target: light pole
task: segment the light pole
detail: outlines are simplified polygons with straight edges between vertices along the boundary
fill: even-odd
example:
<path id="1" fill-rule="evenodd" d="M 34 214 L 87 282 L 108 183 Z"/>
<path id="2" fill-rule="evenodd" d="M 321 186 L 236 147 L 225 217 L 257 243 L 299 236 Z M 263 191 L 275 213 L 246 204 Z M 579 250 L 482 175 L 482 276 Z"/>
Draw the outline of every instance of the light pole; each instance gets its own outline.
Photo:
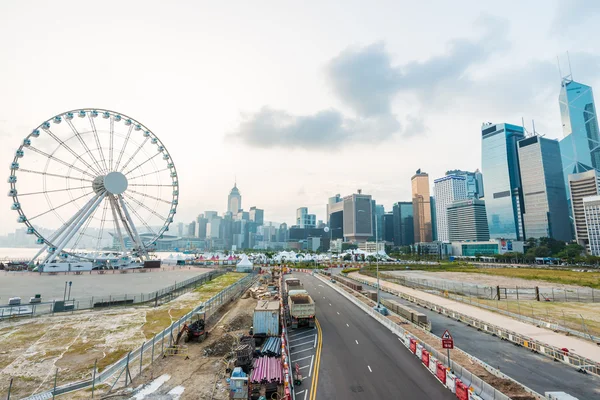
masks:
<path id="1" fill-rule="evenodd" d="M 375 247 L 376 266 L 377 288 L 377 305 L 373 308 L 382 315 L 387 315 L 388 311 L 386 307 L 381 304 L 380 299 L 380 285 L 379 266 L 379 262 L 378 239 L 378 228 L 377 215 L 375 213 L 375 241 L 376 249 Z M 358 212 L 367 212 L 362 210 L 358 210 Z"/>

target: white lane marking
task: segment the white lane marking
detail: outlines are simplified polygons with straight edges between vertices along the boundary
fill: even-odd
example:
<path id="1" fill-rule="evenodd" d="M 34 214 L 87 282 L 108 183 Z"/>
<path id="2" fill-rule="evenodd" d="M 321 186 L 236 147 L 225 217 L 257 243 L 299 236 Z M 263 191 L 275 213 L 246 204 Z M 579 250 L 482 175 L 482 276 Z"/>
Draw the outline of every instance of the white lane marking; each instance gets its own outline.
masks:
<path id="1" fill-rule="evenodd" d="M 315 356 L 308 356 L 294 360 L 290 360 L 293 362 L 295 362 L 307 359 Z"/>
<path id="2" fill-rule="evenodd" d="M 290 353 L 290 355 L 292 355 L 307 351 L 309 351 L 314 350 L 309 348 L 307 349 L 301 350 L 294 352 Z"/>
<path id="3" fill-rule="evenodd" d="M 313 348 L 316 348 L 317 340 L 317 335 L 315 335 Z"/>
<path id="4" fill-rule="evenodd" d="M 350 324 L 346 323 L 347 327 L 349 327 L 349 325 Z"/>
<path id="5" fill-rule="evenodd" d="M 306 332 L 301 332 L 293 335 L 289 335 L 290 338 L 295 337 L 299 337 L 305 334 L 313 335 L 315 333 L 308 331 L 304 331 Z"/>
<path id="6" fill-rule="evenodd" d="M 324 300 L 326 297 L 323 297 Z"/>
<path id="7" fill-rule="evenodd" d="M 309 372 L 309 378 L 311 375 L 313 367 L 314 356 L 314 354 L 311 359 L 311 362 Z"/>
<path id="8" fill-rule="evenodd" d="M 309 340 L 309 341 L 291 346 L 293 348 L 301 346 L 312 343 L 314 342 L 311 340 Z"/>
<path id="9" fill-rule="evenodd" d="M 299 340 L 303 340 L 307 338 L 308 336 L 304 337 L 301 337 L 297 339 L 291 340 L 287 343 L 291 343 Z M 316 335 L 315 336 L 316 338 Z"/>
<path id="10" fill-rule="evenodd" d="M 333 306 L 331 305 L 333 304 L 329 303 L 330 306 Z"/>
<path id="11" fill-rule="evenodd" d="M 300 371 L 302 369 L 309 368 L 309 365 L 306 365 L 302 367 L 299 367 Z"/>
<path id="12" fill-rule="evenodd" d="M 371 373 L 372 371 L 372 370 L 370 366 L 368 364 L 368 368 Z"/>
<path id="13" fill-rule="evenodd" d="M 358 345 L 359 344 L 358 340 L 355 340 L 356 344 Z"/>
<path id="14" fill-rule="evenodd" d="M 305 392 L 305 390 L 301 390 L 303 391 L 296 392 L 296 396 L 297 395 L 301 394 Z"/>
<path id="15" fill-rule="evenodd" d="M 324 286 L 320 284 L 317 286 L 322 287 Z"/>
<path id="16" fill-rule="evenodd" d="M 341 313 L 337 312 L 338 315 L 341 315 L 339 314 Z"/>
<path id="17" fill-rule="evenodd" d="M 306 400 L 306 398 L 308 391 L 305 391 L 304 396 L 304 400 Z"/>

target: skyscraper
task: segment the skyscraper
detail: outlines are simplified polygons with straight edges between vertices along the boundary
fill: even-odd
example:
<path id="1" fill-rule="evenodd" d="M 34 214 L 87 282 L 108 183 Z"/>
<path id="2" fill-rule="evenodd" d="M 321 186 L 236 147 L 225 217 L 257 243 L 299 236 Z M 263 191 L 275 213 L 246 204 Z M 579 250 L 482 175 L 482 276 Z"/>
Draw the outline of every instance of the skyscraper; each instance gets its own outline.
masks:
<path id="1" fill-rule="evenodd" d="M 419 169 L 411 179 L 412 189 L 412 196 L 414 219 L 414 239 L 415 243 L 422 242 L 432 242 L 432 237 L 431 210 L 430 205 L 430 198 L 429 179 L 428 174 L 423 172 Z"/>
<path id="2" fill-rule="evenodd" d="M 376 204 L 375 200 L 372 200 L 372 214 L 373 236 L 373 240 L 377 239 L 382 241 L 383 235 L 383 216 L 385 213 L 384 205 Z M 377 227 L 377 232 L 375 231 Z"/>
<path id="3" fill-rule="evenodd" d="M 237 187 L 236 183 L 234 183 L 234 187 L 232 188 L 228 197 L 228 202 L 227 211 L 233 213 L 231 214 L 236 215 L 241 208 L 242 210 L 241 195 Z"/>
<path id="4" fill-rule="evenodd" d="M 438 241 L 437 224 L 436 202 L 435 200 L 435 196 L 430 196 L 431 221 L 432 231 L 432 241 Z"/>
<path id="5" fill-rule="evenodd" d="M 415 233 L 414 232 L 414 223 L 413 202 L 398 202 L 393 204 L 393 238 L 395 246 L 408 246 L 414 244 Z"/>
<path id="6" fill-rule="evenodd" d="M 263 209 L 259 209 L 254 206 L 250 208 L 249 215 L 250 221 L 254 222 L 258 225 L 263 225 L 264 221 L 264 211 Z"/>
<path id="7" fill-rule="evenodd" d="M 446 172 L 446 176 L 452 175 L 465 177 L 466 181 L 467 193 L 467 199 L 478 199 L 484 197 L 483 179 L 483 175 L 477 168 L 474 172 L 459 170 L 450 170 Z"/>
<path id="8" fill-rule="evenodd" d="M 589 246 L 589 241 L 584 210 L 583 199 L 589 196 L 595 196 L 600 194 L 600 175 L 596 169 L 576 174 L 571 174 L 568 176 L 569 194 L 571 200 L 572 212 L 576 242 L 587 249 Z"/>
<path id="9" fill-rule="evenodd" d="M 565 184 L 568 185 L 568 175 L 587 171 L 593 169 L 600 170 L 600 141 L 598 124 L 592 88 L 572 80 L 570 76 L 562 79 L 559 101 L 564 138 L 560 142 L 560 146 Z"/>
<path id="10" fill-rule="evenodd" d="M 348 241 L 357 242 L 362 242 L 366 241 L 373 236 L 372 213 L 371 195 L 362 194 L 362 191 L 359 189 L 357 194 L 348 195 L 343 198 L 343 226 L 344 236 Z"/>
<path id="11" fill-rule="evenodd" d="M 462 200 L 467 198 L 467 190 L 466 179 L 464 176 L 450 175 L 445 176 L 445 177 L 434 180 L 435 209 L 436 211 L 437 241 L 448 241 L 449 239 L 447 213 L 446 208 L 455 201 Z"/>
<path id="12" fill-rule="evenodd" d="M 590 255 L 596 256 L 600 256 L 600 196 L 589 196 L 583 198 L 583 204 L 587 233 L 589 244 L 588 250 Z"/>
<path id="13" fill-rule="evenodd" d="M 383 227 L 384 225 L 383 234 L 383 241 L 387 244 L 395 244 L 394 235 L 394 216 L 393 212 L 388 212 L 383 215 Z"/>
<path id="14" fill-rule="evenodd" d="M 571 241 L 571 232 L 562 167 L 559 142 L 538 136 L 532 136 L 518 142 L 518 149 L 524 205 L 524 227 L 527 238 L 536 238 L 549 237 L 563 241 Z"/>
<path id="15" fill-rule="evenodd" d="M 468 199 L 456 201 L 448 205 L 446 209 L 448 226 L 448 234 L 450 242 L 459 241 L 488 241 L 490 238 L 485 206 L 485 202 L 477 199 Z"/>
<path id="16" fill-rule="evenodd" d="M 197 233 L 197 237 L 200 239 L 206 239 L 207 233 L 207 227 L 208 219 L 204 217 L 204 214 L 200 214 L 197 218 L 197 227 L 198 225 Z"/>
<path id="17" fill-rule="evenodd" d="M 296 225 L 301 228 L 316 228 L 316 214 L 308 214 L 308 207 L 299 207 L 296 212 Z"/>
<path id="18" fill-rule="evenodd" d="M 486 194 L 486 207 L 490 236 L 493 240 L 497 238 L 524 240 L 525 236 L 523 224 L 523 205 L 518 154 L 516 142 L 524 138 L 524 131 L 522 127 L 504 123 L 498 124 L 487 123 L 482 126 L 482 170 Z"/>

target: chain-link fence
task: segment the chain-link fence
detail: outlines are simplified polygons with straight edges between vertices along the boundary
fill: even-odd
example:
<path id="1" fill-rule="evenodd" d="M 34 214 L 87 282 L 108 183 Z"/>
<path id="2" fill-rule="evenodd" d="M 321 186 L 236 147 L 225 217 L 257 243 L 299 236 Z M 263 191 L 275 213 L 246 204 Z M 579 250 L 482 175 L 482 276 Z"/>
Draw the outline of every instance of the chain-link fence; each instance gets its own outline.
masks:
<path id="1" fill-rule="evenodd" d="M 198 306 L 136 349 L 131 351 L 127 355 L 105 369 L 101 372 L 97 371 L 96 365 L 90 371 L 88 378 L 81 381 L 59 386 L 55 386 L 61 371 L 56 370 L 54 381 L 54 387 L 48 391 L 40 392 L 26 398 L 26 400 L 37 400 L 50 399 L 54 396 L 72 392 L 83 389 L 90 389 L 90 397 L 93 398 L 96 388 L 100 385 L 108 386 L 110 392 L 114 389 L 129 385 L 133 379 L 141 374 L 144 369 L 152 365 L 156 359 L 165 355 L 186 357 L 187 353 L 187 346 L 176 344 L 177 337 L 183 325 L 191 319 L 193 315 L 200 312 L 205 314 L 204 318 L 207 319 L 218 311 L 221 307 L 246 291 L 258 278 L 258 274 L 253 273 L 232 284 Z M 10 398 L 10 387 L 7 397 Z"/>
<path id="2" fill-rule="evenodd" d="M 0 306 L 0 320 L 4 318 L 29 317 L 45 314 L 52 314 L 60 312 L 74 312 L 79 310 L 94 309 L 101 309 L 154 302 L 156 306 L 159 302 L 168 301 L 185 293 L 224 273 L 224 270 L 214 270 L 202 274 L 149 293 L 134 293 L 115 295 L 83 297 L 75 298 L 63 301 L 42 302 L 35 304 L 13 305 L 6 305 Z"/>
<path id="3" fill-rule="evenodd" d="M 584 315 L 585 309 L 578 307 L 569 307 L 565 302 L 581 301 L 590 303 L 600 301 L 600 292 L 591 288 L 581 288 L 577 290 L 558 288 L 550 288 L 494 287 L 464 283 L 449 282 L 439 280 L 421 279 L 381 273 L 380 278 L 390 282 L 424 291 L 483 308 L 522 320 L 532 324 L 558 330 L 596 342 L 600 342 L 600 319 Z"/>

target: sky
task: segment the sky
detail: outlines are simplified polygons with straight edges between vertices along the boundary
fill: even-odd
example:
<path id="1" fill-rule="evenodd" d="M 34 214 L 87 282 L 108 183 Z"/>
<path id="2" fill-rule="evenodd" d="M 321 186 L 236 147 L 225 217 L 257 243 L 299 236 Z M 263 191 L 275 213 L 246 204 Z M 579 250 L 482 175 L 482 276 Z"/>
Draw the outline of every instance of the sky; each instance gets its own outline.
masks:
<path id="1" fill-rule="evenodd" d="M 597 23 L 600 1 L 482 1 L 301 1 L 106 1 L 99 3 L 75 1 L 0 1 L 0 160 L 4 160 L 7 175 L 15 150 L 30 131 L 44 121 L 67 110 L 90 107 L 121 111 L 146 125 L 163 141 L 177 168 L 181 188 L 176 222 L 189 222 L 205 210 L 225 211 L 228 192 L 237 180 L 245 210 L 254 205 L 265 210 L 265 220 L 293 223 L 297 207 L 306 206 L 321 219 L 325 219 L 325 203 L 334 194 L 348 195 L 361 189 L 390 211 L 394 202 L 410 200 L 410 178 L 418 168 L 430 174 L 431 183 L 450 169 L 474 170 L 482 165 L 480 131 L 482 122 L 524 124 L 530 132 L 533 119 L 537 132 L 551 138 L 562 138 L 558 99 L 560 86 L 559 57 L 562 75 L 569 74 L 568 51 L 574 79 L 594 87 L 600 87 L 600 27 Z M 0 198 L 0 235 L 18 227 L 9 197 Z"/>

